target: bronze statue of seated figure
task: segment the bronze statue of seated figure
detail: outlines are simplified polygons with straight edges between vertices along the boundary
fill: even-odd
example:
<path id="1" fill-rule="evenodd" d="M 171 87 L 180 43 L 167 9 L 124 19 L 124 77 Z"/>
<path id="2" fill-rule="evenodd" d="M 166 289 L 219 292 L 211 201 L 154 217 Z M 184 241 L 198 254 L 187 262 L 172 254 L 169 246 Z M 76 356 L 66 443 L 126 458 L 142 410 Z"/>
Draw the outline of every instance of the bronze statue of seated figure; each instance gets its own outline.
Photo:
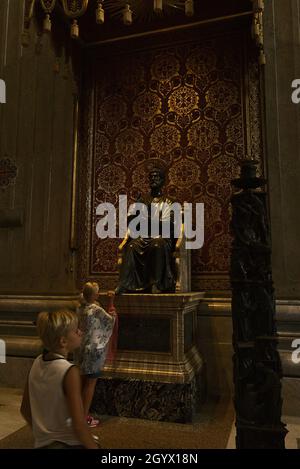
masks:
<path id="1" fill-rule="evenodd" d="M 149 180 L 151 191 L 149 195 L 139 198 L 137 202 L 142 203 L 145 210 L 145 216 L 149 228 L 148 237 L 140 237 L 132 238 L 129 229 L 125 238 L 119 247 L 119 253 L 118 262 L 120 270 L 119 283 L 115 294 L 128 293 L 171 293 L 177 291 L 189 291 L 189 280 L 188 276 L 190 259 L 189 253 L 183 254 L 184 244 L 184 238 L 183 223 L 180 227 L 180 233 L 176 236 L 174 216 L 172 209 L 173 201 L 161 193 L 165 182 L 165 172 L 160 168 L 153 168 L 149 173 Z M 159 221 L 159 233 L 154 236 L 151 232 L 151 219 L 154 215 Z M 162 237 L 164 223 L 169 223 L 169 237 Z M 181 267 L 181 260 L 185 256 L 185 272 Z M 129 210 L 128 219 L 129 226 L 133 217 Z"/>

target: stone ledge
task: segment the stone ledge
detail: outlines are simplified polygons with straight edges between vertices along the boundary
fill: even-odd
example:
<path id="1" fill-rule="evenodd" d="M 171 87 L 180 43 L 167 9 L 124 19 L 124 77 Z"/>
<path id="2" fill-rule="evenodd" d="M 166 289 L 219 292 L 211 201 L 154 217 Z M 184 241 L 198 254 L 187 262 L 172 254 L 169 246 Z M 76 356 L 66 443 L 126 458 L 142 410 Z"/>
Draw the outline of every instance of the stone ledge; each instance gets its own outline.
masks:
<path id="1" fill-rule="evenodd" d="M 153 362 L 148 355 L 151 365 L 147 364 L 137 356 L 136 362 L 133 360 L 131 354 L 127 354 L 123 352 L 118 352 L 113 365 L 108 365 L 104 367 L 103 376 L 108 379 L 116 378 L 125 380 L 132 379 L 142 380 L 146 382 L 151 381 L 158 381 L 162 383 L 175 383 L 182 384 L 190 382 L 194 379 L 196 373 L 204 368 L 204 363 L 195 346 L 186 354 L 186 358 L 182 361 L 177 361 L 169 355 L 159 357 L 153 354 Z"/>
<path id="2" fill-rule="evenodd" d="M 6 357 L 29 357 L 34 358 L 42 352 L 43 348 L 42 344 L 39 338 L 35 337 L 17 336 L 1 336 L 1 339 L 5 341 L 6 347 Z"/>
<path id="3" fill-rule="evenodd" d="M 231 298 L 225 297 L 223 298 L 219 297 L 211 298 L 204 296 L 200 302 L 198 309 L 198 316 L 231 316 Z M 276 320 L 279 322 L 293 322 L 300 323 L 300 300 L 276 300 Z"/>
<path id="4" fill-rule="evenodd" d="M 4 336 L 17 336 L 36 337 L 36 327 L 33 322 L 34 321 L 16 321 L 0 320 L 0 338 Z"/>
<path id="5" fill-rule="evenodd" d="M 69 296 L 71 297 L 63 296 L 57 296 L 53 297 L 45 296 L 24 297 L 20 296 L 21 297 L 16 296 L 0 295 L 0 318 L 11 318 L 11 314 L 14 314 L 14 318 L 16 320 L 15 313 L 38 313 L 42 311 L 52 311 L 64 308 L 75 310 L 78 305 L 78 296 Z"/>
<path id="6" fill-rule="evenodd" d="M 188 293 L 181 293 L 159 294 L 127 294 L 117 295 L 114 302 L 117 310 L 119 309 L 121 315 L 123 312 L 130 313 L 136 313 L 141 311 L 141 303 L 143 307 L 143 313 L 151 312 L 151 314 L 161 313 L 162 306 L 164 307 L 164 311 L 169 310 L 174 311 L 174 307 L 180 309 L 185 306 L 190 306 L 192 307 L 204 298 L 205 294 L 204 292 L 192 292 Z M 99 299 L 101 304 L 106 308 L 108 304 L 108 299 L 107 295 L 100 291 Z"/>

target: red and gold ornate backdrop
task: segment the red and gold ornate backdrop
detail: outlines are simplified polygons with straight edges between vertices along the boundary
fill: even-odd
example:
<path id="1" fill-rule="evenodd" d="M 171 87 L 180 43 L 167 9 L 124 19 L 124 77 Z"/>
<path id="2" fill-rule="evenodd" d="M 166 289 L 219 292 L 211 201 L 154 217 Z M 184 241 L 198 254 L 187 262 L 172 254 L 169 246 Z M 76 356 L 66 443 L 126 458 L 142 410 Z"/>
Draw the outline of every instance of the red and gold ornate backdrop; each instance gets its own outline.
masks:
<path id="1" fill-rule="evenodd" d="M 79 212 L 79 284 L 87 278 L 100 280 L 103 287 L 114 287 L 117 281 L 117 247 L 120 240 L 101 240 L 97 238 L 95 210 L 98 204 L 105 201 L 113 203 L 117 207 L 119 194 L 127 194 L 130 203 L 135 200 L 137 193 L 147 191 L 146 164 L 150 159 L 163 161 L 168 170 L 167 194 L 180 202 L 205 202 L 205 241 L 202 250 L 192 251 L 192 284 L 194 290 L 223 290 L 229 288 L 228 276 L 230 245 L 230 198 L 232 193 L 230 181 L 238 175 L 239 163 L 248 153 L 262 161 L 261 127 L 258 66 L 255 59 L 251 58 L 248 36 L 242 30 L 197 40 L 148 50 L 115 54 L 92 59 L 87 74 L 83 101 L 84 115 L 81 133 L 79 185 L 80 189 Z"/>

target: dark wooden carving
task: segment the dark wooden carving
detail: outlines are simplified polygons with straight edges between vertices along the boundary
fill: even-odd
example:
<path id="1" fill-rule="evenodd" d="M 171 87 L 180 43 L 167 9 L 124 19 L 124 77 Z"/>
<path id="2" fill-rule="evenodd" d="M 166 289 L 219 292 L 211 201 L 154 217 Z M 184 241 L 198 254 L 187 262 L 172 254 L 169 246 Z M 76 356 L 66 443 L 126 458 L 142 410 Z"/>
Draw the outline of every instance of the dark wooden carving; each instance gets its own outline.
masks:
<path id="1" fill-rule="evenodd" d="M 287 432 L 281 420 L 282 401 L 281 396 L 281 380 L 282 374 L 280 358 L 277 349 L 277 338 L 275 318 L 275 301 L 271 267 L 271 248 L 266 198 L 266 193 L 262 189 L 266 183 L 264 179 L 256 177 L 256 161 L 250 160 L 244 162 L 241 169 L 241 177 L 233 181 L 233 186 L 239 190 L 232 198 L 232 231 L 233 237 L 231 263 L 233 336 L 233 359 L 235 394 L 234 401 L 236 413 L 236 448 L 284 448 L 284 440 Z"/>

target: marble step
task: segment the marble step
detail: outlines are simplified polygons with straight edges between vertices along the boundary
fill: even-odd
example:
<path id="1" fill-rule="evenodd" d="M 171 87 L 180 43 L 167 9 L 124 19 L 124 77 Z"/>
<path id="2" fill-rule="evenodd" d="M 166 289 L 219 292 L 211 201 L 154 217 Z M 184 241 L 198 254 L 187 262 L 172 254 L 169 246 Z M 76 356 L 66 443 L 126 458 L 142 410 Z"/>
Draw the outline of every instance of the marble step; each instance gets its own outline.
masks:
<path id="1" fill-rule="evenodd" d="M 0 338 L 3 336 L 35 336 L 37 335 L 36 328 L 32 321 L 10 321 L 0 320 Z"/>

